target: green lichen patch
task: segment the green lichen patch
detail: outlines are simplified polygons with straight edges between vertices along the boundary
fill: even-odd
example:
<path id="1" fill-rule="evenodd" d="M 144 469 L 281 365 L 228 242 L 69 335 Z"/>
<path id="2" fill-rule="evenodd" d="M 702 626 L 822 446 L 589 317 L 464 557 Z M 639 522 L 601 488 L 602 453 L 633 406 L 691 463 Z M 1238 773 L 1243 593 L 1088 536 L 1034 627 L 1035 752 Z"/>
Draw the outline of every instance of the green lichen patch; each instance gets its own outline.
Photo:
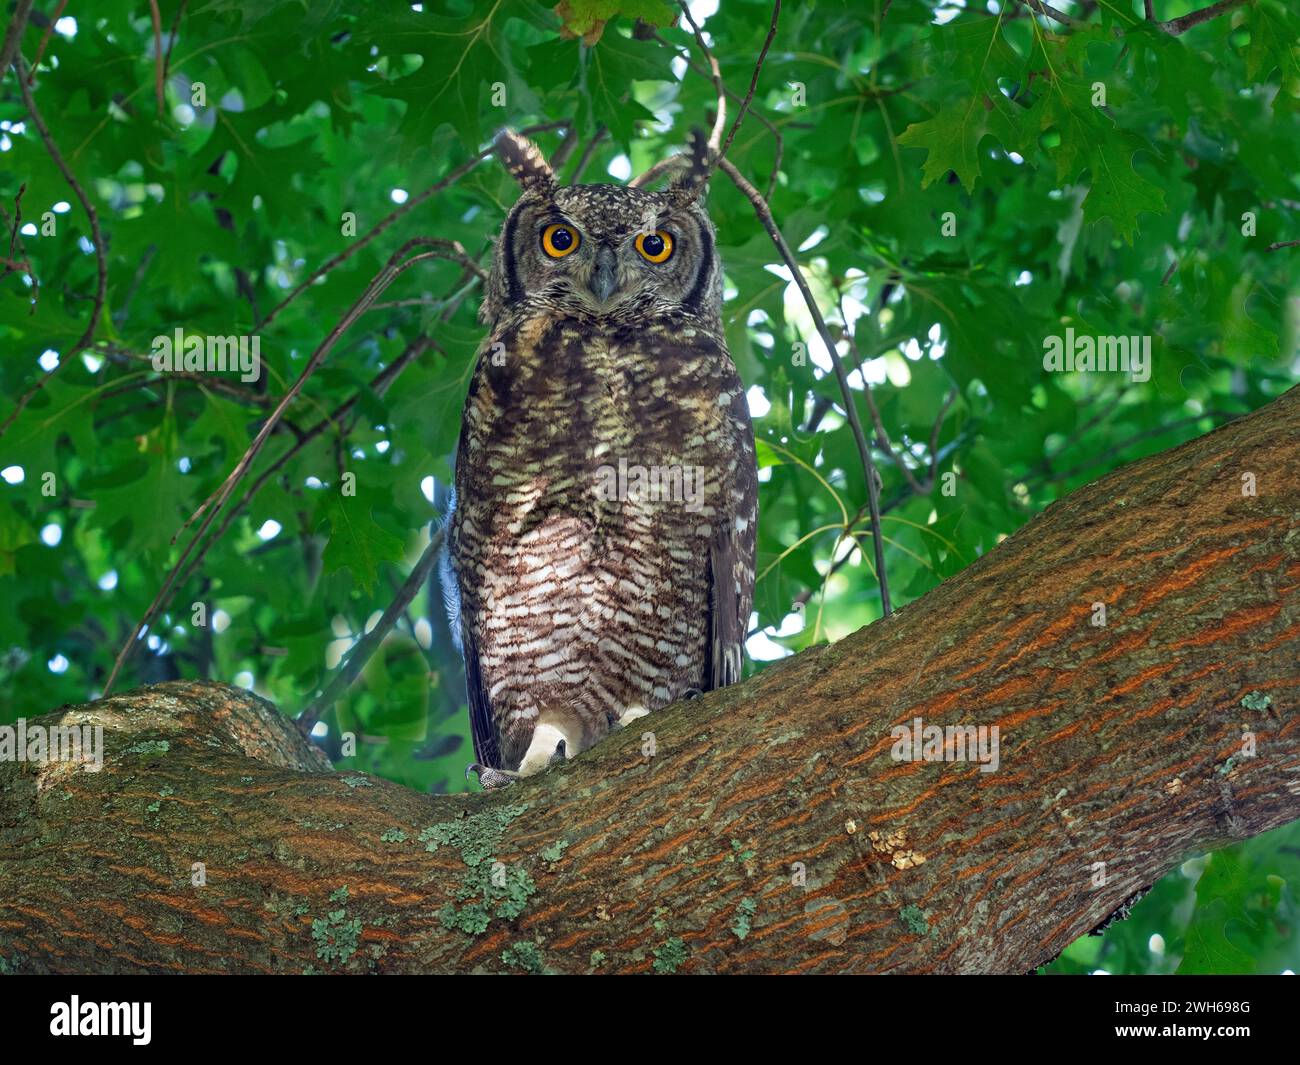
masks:
<path id="1" fill-rule="evenodd" d="M 331 893 L 329 897 L 329 901 L 335 903 L 342 903 L 346 902 L 349 896 L 349 891 L 348 886 L 344 885 Z"/>
<path id="2" fill-rule="evenodd" d="M 755 856 L 755 852 L 751 849 L 746 848 L 742 842 L 733 838 L 730 842 L 734 854 L 726 856 L 726 861 L 731 862 L 739 859 L 742 863 L 750 861 Z"/>
<path id="3" fill-rule="evenodd" d="M 362 925 L 359 918 L 349 917 L 343 907 L 329 912 L 325 918 L 316 918 L 312 924 L 312 936 L 317 948 L 317 957 L 328 964 L 345 965 L 357 951 Z"/>
<path id="4" fill-rule="evenodd" d="M 1272 706 L 1272 697 L 1260 691 L 1252 691 L 1243 697 L 1240 701 L 1240 705 L 1253 711 L 1260 712 L 1267 712 Z"/>
<path id="5" fill-rule="evenodd" d="M 738 939 L 743 941 L 752 929 L 751 921 L 756 911 L 757 903 L 752 897 L 744 897 L 738 905 L 735 919 L 731 929 Z"/>
<path id="6" fill-rule="evenodd" d="M 661 975 L 668 975 L 675 974 L 680 967 L 688 958 L 690 951 L 682 938 L 674 937 L 666 942 L 663 946 L 655 949 L 653 953 L 655 958 L 653 965 L 654 972 Z"/>
<path id="7" fill-rule="evenodd" d="M 467 866 L 476 867 L 492 857 L 498 848 L 506 828 L 512 820 L 527 811 L 527 803 L 490 808 L 470 816 L 436 824 L 421 831 L 419 841 L 426 844 L 426 850 L 433 852 L 445 845 L 458 847 Z"/>
<path id="8" fill-rule="evenodd" d="M 922 910 L 912 904 L 900 911 L 900 918 L 910 931 L 918 935 L 923 935 L 929 933 L 929 925 Z"/>
<path id="9" fill-rule="evenodd" d="M 559 840 L 544 848 L 541 853 L 541 857 L 547 862 L 552 863 L 557 862 L 561 857 L 570 844 L 567 840 Z"/>
<path id="10" fill-rule="evenodd" d="M 368 777 L 355 775 L 341 778 L 343 783 L 351 788 L 364 787 L 373 787 L 373 783 Z"/>
<path id="11" fill-rule="evenodd" d="M 408 837 L 404 831 L 399 827 L 393 827 L 385 831 L 380 838 L 382 842 L 397 843 L 402 843 L 406 841 Z"/>
<path id="12" fill-rule="evenodd" d="M 170 749 L 170 741 L 162 740 L 144 740 L 136 743 L 126 748 L 126 753 L 152 756 L 167 753 Z"/>
<path id="13" fill-rule="evenodd" d="M 593 969 L 598 968 L 606 960 L 606 956 L 604 952 L 600 950 L 593 950 L 590 955 L 590 967 Z"/>
<path id="14" fill-rule="evenodd" d="M 438 913 L 444 927 L 471 935 L 482 934 L 494 917 L 510 920 L 522 914 L 530 897 L 536 893 L 536 884 L 525 869 L 508 867 L 501 863 L 478 865 L 467 870 L 455 891 L 456 902 L 448 902 Z"/>
<path id="15" fill-rule="evenodd" d="M 161 800 L 175 794 L 175 790 L 169 785 L 164 785 L 159 794 L 159 799 L 151 803 L 146 806 L 146 811 L 150 813 L 158 813 L 161 808 Z"/>
<path id="16" fill-rule="evenodd" d="M 510 946 L 501 952 L 501 959 L 507 966 L 519 968 L 530 974 L 540 975 L 545 971 L 540 950 L 536 943 L 529 941 L 521 941 Z"/>

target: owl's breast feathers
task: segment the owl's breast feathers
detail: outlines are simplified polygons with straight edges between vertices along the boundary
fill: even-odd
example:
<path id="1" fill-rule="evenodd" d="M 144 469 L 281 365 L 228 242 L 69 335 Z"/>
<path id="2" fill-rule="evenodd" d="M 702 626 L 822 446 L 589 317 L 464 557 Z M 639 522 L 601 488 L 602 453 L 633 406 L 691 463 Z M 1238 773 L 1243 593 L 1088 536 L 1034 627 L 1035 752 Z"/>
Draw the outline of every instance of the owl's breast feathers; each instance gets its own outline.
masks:
<path id="1" fill-rule="evenodd" d="M 541 314 L 506 324 L 486 341 L 467 398 L 456 470 L 456 507 L 448 547 L 462 597 L 461 617 L 476 753 L 483 764 L 517 769 L 538 730 L 563 738 L 569 757 L 600 739 L 621 716 L 658 709 L 693 689 L 707 690 L 738 679 L 753 589 L 757 486 L 752 432 L 742 383 L 720 337 L 688 317 L 667 316 L 632 327 Z"/>

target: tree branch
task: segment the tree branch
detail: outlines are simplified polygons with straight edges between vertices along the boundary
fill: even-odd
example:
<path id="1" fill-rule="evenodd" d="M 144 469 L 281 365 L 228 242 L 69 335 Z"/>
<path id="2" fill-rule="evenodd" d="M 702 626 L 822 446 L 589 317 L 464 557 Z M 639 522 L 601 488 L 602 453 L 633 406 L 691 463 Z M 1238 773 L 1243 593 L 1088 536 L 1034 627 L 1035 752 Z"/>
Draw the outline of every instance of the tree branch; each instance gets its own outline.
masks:
<path id="1" fill-rule="evenodd" d="M 1261 409 L 1181 447 L 1120 469 L 1059 502 L 892 620 L 774 664 L 747 681 L 659 711 L 566 764 L 496 793 L 433 798 L 357 771 L 330 772 L 292 723 L 249 691 L 178 681 L 59 710 L 25 725 L 104 726 L 104 768 L 86 773 L 74 762 L 0 762 L 0 956 L 24 972 L 505 972 L 750 972 L 1024 973 L 1042 964 L 1187 857 L 1281 825 L 1300 815 L 1296 662 L 1300 661 L 1300 540 L 1294 534 L 1300 387 Z M 945 761 L 901 756 L 894 730 L 920 720 L 943 729 L 997 729 L 997 768 L 952 745 Z M 1258 494 L 1243 495 L 1241 473 L 1255 475 Z M 1108 606 L 1107 625 L 1094 625 L 1096 600 Z"/>

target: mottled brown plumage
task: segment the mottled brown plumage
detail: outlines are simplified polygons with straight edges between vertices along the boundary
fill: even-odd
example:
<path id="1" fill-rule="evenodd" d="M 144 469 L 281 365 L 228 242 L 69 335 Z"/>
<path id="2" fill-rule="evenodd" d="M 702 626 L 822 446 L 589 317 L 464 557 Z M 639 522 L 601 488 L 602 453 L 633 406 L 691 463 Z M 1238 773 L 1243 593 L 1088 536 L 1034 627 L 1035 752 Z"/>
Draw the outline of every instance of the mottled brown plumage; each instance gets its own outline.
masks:
<path id="1" fill-rule="evenodd" d="M 752 599 L 757 487 L 753 441 L 745 392 L 725 345 L 720 316 L 722 275 L 711 224 L 698 199 L 706 169 L 698 153 L 685 177 L 665 193 L 610 185 L 558 186 L 535 146 L 503 133 L 497 150 L 524 190 L 503 226 L 482 311 L 489 329 L 468 391 L 456 467 L 456 502 L 449 531 L 449 563 L 459 597 L 458 628 L 464 649 L 476 756 L 487 767 L 527 774 L 545 767 L 561 742 L 571 758 L 620 724 L 680 698 L 738 680 Z"/>

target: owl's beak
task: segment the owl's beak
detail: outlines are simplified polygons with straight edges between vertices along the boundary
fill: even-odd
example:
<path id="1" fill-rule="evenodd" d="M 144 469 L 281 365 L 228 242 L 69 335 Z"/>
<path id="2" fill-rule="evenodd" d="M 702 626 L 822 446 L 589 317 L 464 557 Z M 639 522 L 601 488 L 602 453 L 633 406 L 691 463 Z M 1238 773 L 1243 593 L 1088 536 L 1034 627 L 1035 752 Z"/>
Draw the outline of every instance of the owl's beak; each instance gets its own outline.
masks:
<path id="1" fill-rule="evenodd" d="M 596 253 L 594 264 L 589 281 L 589 288 L 601 303 L 605 302 L 618 287 L 618 274 L 617 261 L 614 251 L 606 246 L 601 246 Z"/>

